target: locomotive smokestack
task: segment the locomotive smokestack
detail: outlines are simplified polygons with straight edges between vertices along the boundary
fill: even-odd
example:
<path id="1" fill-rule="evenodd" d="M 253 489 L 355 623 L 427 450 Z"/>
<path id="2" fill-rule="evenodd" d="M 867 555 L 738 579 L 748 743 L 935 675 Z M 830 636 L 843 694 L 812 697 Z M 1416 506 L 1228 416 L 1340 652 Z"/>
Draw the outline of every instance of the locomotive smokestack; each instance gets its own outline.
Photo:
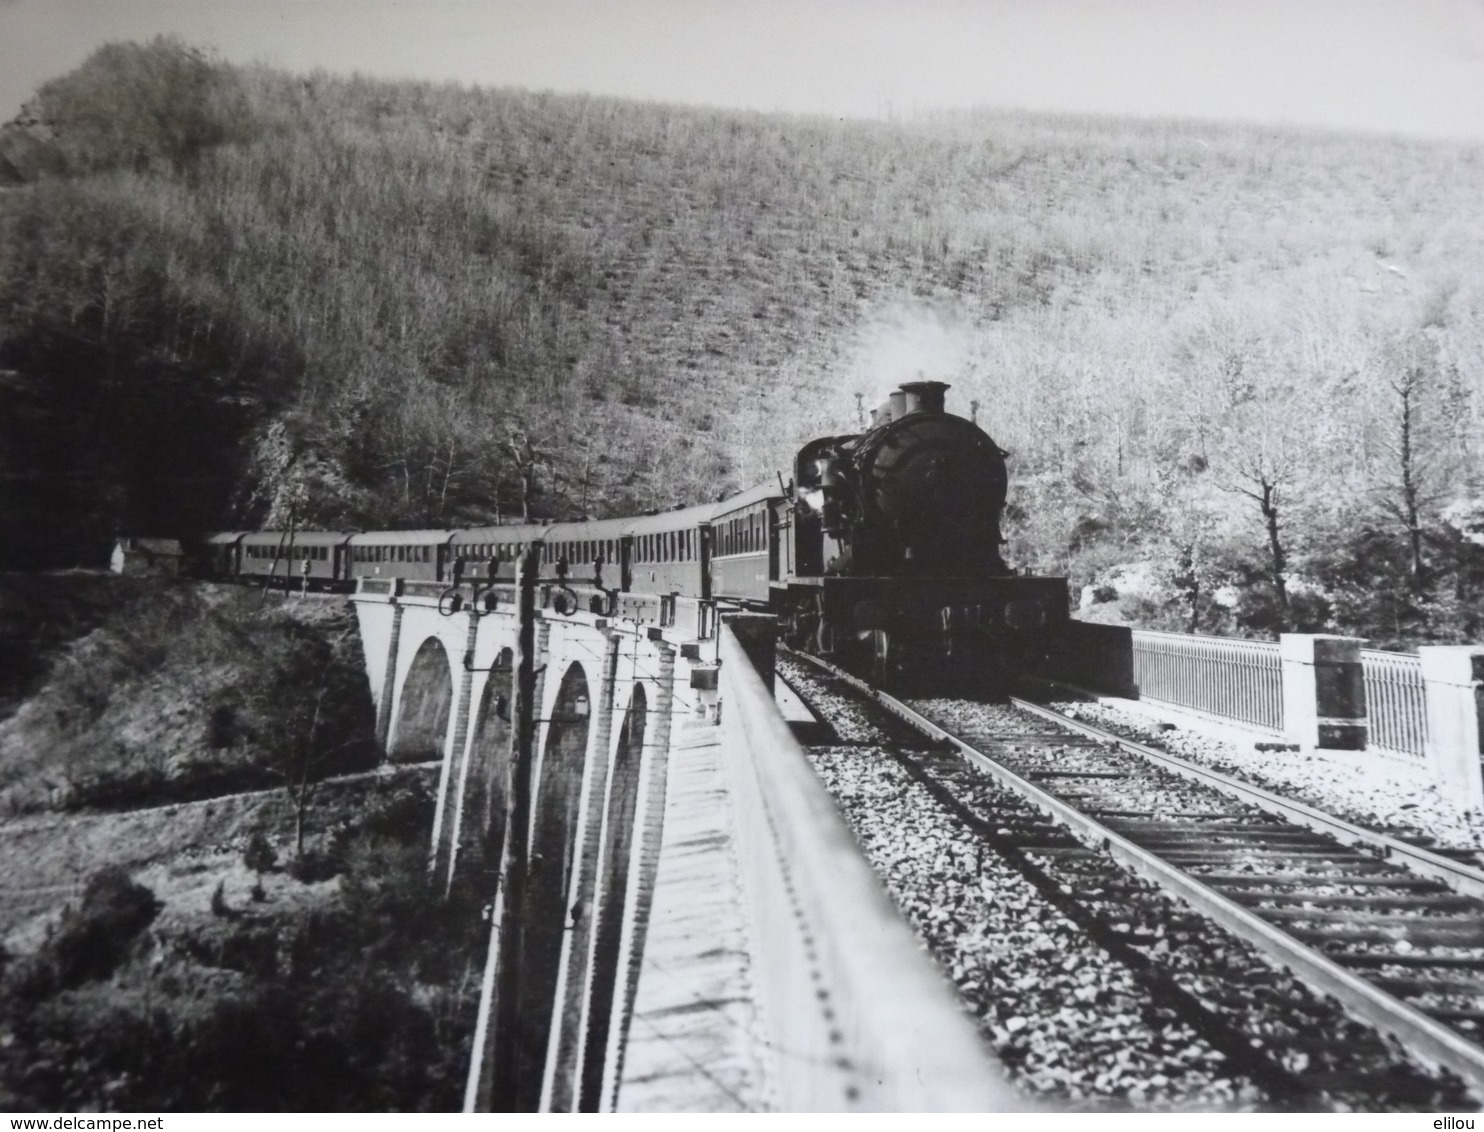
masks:
<path id="1" fill-rule="evenodd" d="M 945 411 L 945 395 L 950 386 L 946 383 L 935 381 L 917 381 L 902 384 L 900 394 L 892 394 L 893 400 L 899 396 L 904 399 L 904 413 L 921 412 L 940 414 Z"/>
<path id="2" fill-rule="evenodd" d="M 907 397 L 905 392 L 898 390 L 889 394 L 888 402 L 890 407 L 890 419 L 895 421 L 906 415 L 908 410 L 906 404 Z"/>

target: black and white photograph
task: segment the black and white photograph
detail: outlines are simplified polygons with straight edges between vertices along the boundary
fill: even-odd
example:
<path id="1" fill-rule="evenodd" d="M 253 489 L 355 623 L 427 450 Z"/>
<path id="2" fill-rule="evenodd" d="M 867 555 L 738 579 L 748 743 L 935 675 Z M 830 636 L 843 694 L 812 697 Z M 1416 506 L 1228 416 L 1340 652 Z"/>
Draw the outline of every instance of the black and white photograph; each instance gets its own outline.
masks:
<path id="1" fill-rule="evenodd" d="M 186 1132 L 244 1113 L 999 1113 L 1012 1125 L 1162 1114 L 1409 1114 L 1408 1128 L 1470 1129 L 1484 1104 L 1484 1 L 1421 0 L 0 0 L 0 1112 L 58 1117 L 129 1113 L 133 1129 Z"/>

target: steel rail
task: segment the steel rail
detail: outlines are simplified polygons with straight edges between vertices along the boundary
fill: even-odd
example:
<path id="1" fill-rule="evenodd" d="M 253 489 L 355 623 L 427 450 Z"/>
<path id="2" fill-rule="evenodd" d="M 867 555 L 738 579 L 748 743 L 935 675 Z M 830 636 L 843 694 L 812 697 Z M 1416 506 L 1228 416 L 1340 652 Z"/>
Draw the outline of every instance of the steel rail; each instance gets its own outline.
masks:
<path id="1" fill-rule="evenodd" d="M 1132 841 L 1028 781 L 895 698 L 825 660 L 780 646 L 780 651 L 794 659 L 808 662 L 867 696 L 921 732 L 953 746 L 971 764 L 1058 820 L 1087 844 L 1095 846 L 1248 943 L 1322 995 L 1332 996 L 1350 1010 L 1353 1016 L 1396 1038 L 1412 1054 L 1460 1075 L 1479 1096 L 1484 1096 L 1484 1048 L 1380 989 Z"/>
<path id="2" fill-rule="evenodd" d="M 1270 791 L 1067 716 L 1055 710 L 1012 696 L 1009 701 L 1020 709 L 1088 737 L 1113 744 L 1185 778 L 1238 797 L 1256 807 L 1349 845 L 1362 845 L 1379 851 L 1382 858 L 1416 873 L 1438 880 L 1459 893 L 1484 898 L 1484 871 L 1385 834 L 1365 828 L 1304 803 L 1281 796 Z"/>

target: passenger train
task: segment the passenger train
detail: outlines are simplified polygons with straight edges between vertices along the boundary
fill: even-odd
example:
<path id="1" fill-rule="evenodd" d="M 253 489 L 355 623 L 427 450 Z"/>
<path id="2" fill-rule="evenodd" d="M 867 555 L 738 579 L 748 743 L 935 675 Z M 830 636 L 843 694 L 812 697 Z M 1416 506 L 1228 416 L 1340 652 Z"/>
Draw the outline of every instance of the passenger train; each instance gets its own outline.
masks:
<path id="1" fill-rule="evenodd" d="M 446 584 L 514 581 L 516 562 L 530 546 L 540 545 L 540 582 L 564 589 L 596 612 L 617 613 L 625 595 L 686 597 L 775 613 L 784 641 L 839 660 L 886 685 L 946 687 L 962 676 L 976 685 L 999 682 L 1006 669 L 1046 653 L 1069 617 L 1066 579 L 1017 575 L 1003 560 L 1000 522 L 1006 495 L 1006 455 L 976 424 L 945 411 L 943 382 L 906 383 L 875 411 L 864 433 L 817 438 L 797 453 L 790 483 L 781 476 L 719 502 L 637 517 L 435 530 L 348 532 L 227 532 L 209 535 L 202 550 L 211 575 L 244 579 L 280 576 L 318 587 L 351 589 L 359 579 L 402 579 Z"/>

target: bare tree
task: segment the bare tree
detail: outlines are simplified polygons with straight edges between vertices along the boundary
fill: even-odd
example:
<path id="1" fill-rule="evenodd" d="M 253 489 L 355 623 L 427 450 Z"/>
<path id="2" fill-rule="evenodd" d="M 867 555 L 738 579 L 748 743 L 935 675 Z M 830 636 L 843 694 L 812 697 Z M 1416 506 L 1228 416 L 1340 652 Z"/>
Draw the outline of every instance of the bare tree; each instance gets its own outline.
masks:
<path id="1" fill-rule="evenodd" d="M 1287 461 L 1260 449 L 1239 463 L 1236 471 L 1239 478 L 1234 490 L 1258 503 L 1267 536 L 1268 562 L 1270 577 L 1281 618 L 1281 628 L 1290 623 L 1290 607 L 1287 583 L 1288 552 L 1285 544 L 1281 510 L 1285 502 L 1285 493 L 1291 482 L 1292 469 Z"/>
<path id="2" fill-rule="evenodd" d="M 509 427 L 506 440 L 502 447 L 516 468 L 520 484 L 520 500 L 522 521 L 530 521 L 530 505 L 537 491 L 537 472 L 542 466 L 550 468 L 550 457 L 544 442 L 537 439 L 522 425 L 516 424 Z"/>
<path id="3" fill-rule="evenodd" d="M 1288 527 L 1301 485 L 1310 471 L 1312 453 L 1316 445 L 1313 421 L 1322 415 L 1313 402 L 1322 401 L 1323 393 L 1312 386 L 1268 381 L 1225 415 L 1221 438 L 1218 482 L 1223 490 L 1255 502 L 1265 535 L 1265 565 L 1277 607 L 1278 630 L 1292 626 L 1288 568 L 1293 554 Z"/>
<path id="4" fill-rule="evenodd" d="M 1415 591 L 1427 585 L 1428 569 L 1424 554 L 1423 510 L 1436 501 L 1433 473 L 1437 455 L 1434 423 L 1428 419 L 1427 404 L 1437 382 L 1435 347 L 1431 342 L 1416 335 L 1394 344 L 1388 352 L 1388 386 L 1395 396 L 1389 437 L 1380 443 L 1392 460 L 1392 477 L 1380 490 L 1380 504 L 1384 511 L 1402 526 L 1407 542 L 1409 582 Z"/>

